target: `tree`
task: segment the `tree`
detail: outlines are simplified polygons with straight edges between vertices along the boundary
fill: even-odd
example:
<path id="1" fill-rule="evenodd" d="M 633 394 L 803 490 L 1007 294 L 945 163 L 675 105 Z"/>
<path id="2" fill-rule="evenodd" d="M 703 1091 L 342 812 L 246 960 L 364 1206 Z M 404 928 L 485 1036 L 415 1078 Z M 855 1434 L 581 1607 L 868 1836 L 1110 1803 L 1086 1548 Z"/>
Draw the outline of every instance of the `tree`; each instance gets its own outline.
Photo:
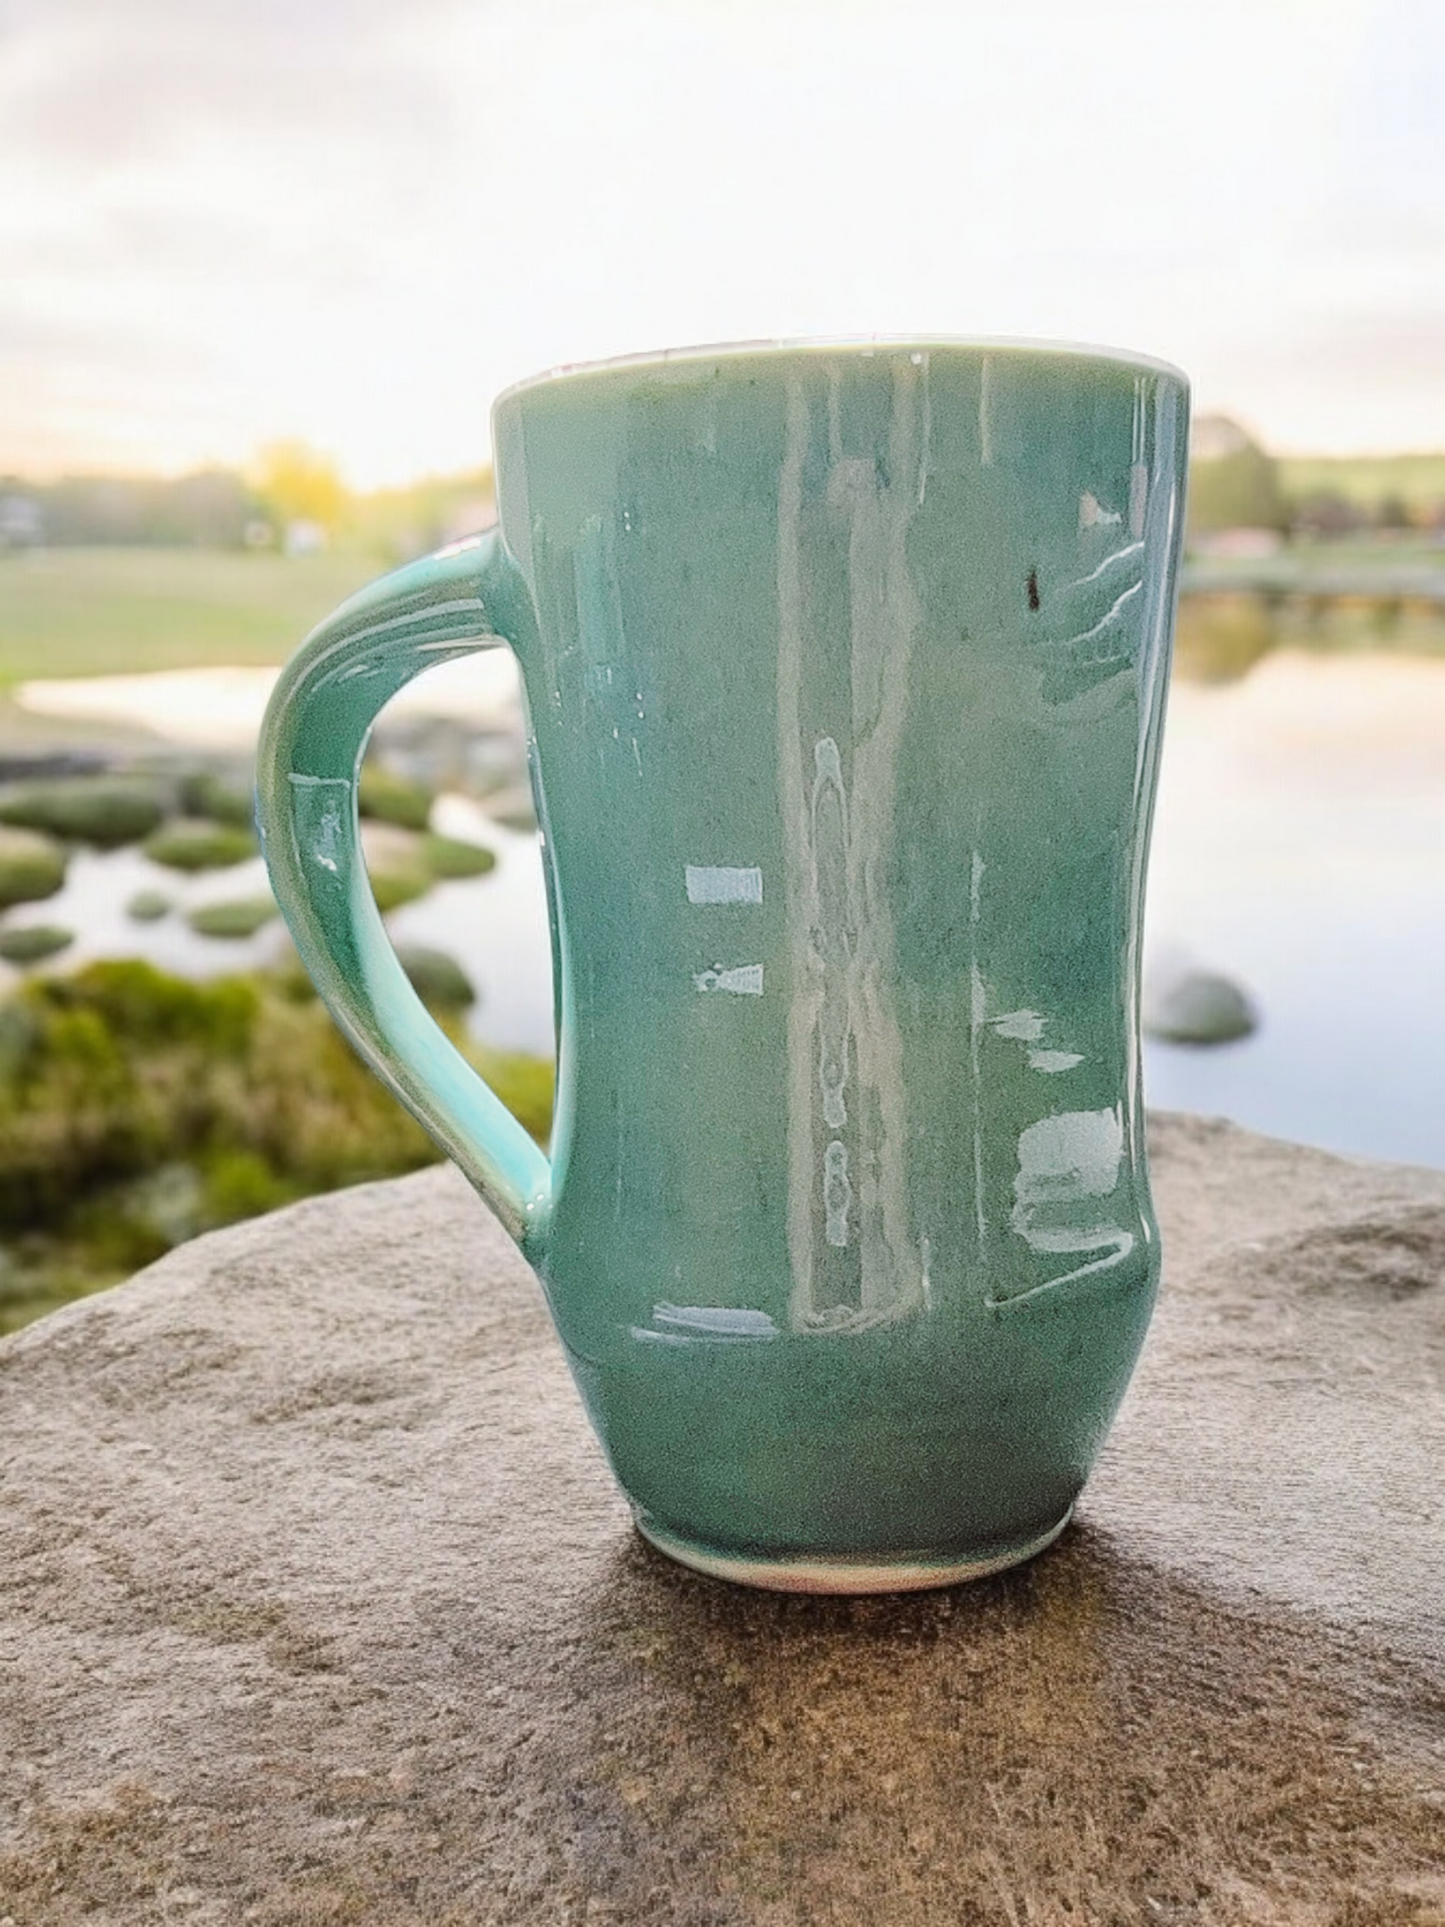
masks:
<path id="1" fill-rule="evenodd" d="M 1409 505 L 1399 493 L 1392 492 L 1386 494 L 1379 502 L 1375 517 L 1376 525 L 1382 530 L 1393 532 L 1407 531 L 1413 526 Z"/>
<path id="2" fill-rule="evenodd" d="M 1196 453 L 1190 469 L 1187 526 L 1190 537 L 1230 528 L 1247 527 L 1286 531 L 1290 521 L 1289 507 L 1282 488 L 1276 462 L 1238 425 L 1222 417 L 1203 417 L 1196 425 L 1194 437 Z"/>
<path id="3" fill-rule="evenodd" d="M 298 523 L 312 523 L 331 534 L 339 526 L 347 506 L 347 492 L 333 461 L 298 440 L 272 444 L 262 450 L 257 462 L 256 491 L 261 502 L 282 528 Z"/>
<path id="4" fill-rule="evenodd" d="M 1342 537 L 1360 530 L 1366 518 L 1358 504 L 1338 489 L 1318 488 L 1307 492 L 1295 502 L 1294 527 L 1299 533 L 1328 538 Z"/>

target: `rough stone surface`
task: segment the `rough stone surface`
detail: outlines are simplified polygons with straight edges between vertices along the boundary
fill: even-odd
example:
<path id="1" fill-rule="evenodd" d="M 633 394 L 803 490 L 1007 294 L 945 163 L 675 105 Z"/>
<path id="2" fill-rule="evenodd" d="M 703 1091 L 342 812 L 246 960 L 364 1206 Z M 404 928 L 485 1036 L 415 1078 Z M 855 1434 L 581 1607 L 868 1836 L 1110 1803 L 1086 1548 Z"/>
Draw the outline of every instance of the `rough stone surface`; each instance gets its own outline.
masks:
<path id="1" fill-rule="evenodd" d="M 1167 1254 L 1165 1296 L 1134 1390 L 1074 1529 L 1031 1568 L 949 1593 L 851 1602 L 746 1594 L 675 1569 L 638 1542 L 587 1433 L 529 1275 L 451 1170 L 312 1202 L 186 1247 L 121 1290 L 61 1312 L 0 1348 L 0 1916 L 18 1927 L 252 1922 L 265 1927 L 629 1922 L 694 1927 L 1038 1927 L 1173 1922 L 1415 1927 L 1445 1921 L 1445 1389 L 1445 1174 L 1349 1163 L 1205 1122 L 1161 1118 L 1152 1135 Z"/>

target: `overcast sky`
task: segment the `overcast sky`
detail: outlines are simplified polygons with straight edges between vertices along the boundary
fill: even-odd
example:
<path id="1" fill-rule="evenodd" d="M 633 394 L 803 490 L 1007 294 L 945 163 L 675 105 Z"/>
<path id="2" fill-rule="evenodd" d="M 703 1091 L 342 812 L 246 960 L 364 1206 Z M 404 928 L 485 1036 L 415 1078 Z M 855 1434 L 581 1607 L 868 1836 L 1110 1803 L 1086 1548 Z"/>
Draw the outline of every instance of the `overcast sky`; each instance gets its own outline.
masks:
<path id="1" fill-rule="evenodd" d="M 1425 0 L 609 0 L 0 0 L 0 469 L 177 468 L 246 458 L 266 439 L 297 435 L 332 453 L 359 486 L 474 465 L 487 457 L 487 404 L 500 386 L 552 363 L 690 342 L 836 332 L 1038 335 L 1135 347 L 1178 362 L 1193 376 L 1198 406 L 1232 411 L 1283 450 L 1445 448 L 1445 3 Z"/>

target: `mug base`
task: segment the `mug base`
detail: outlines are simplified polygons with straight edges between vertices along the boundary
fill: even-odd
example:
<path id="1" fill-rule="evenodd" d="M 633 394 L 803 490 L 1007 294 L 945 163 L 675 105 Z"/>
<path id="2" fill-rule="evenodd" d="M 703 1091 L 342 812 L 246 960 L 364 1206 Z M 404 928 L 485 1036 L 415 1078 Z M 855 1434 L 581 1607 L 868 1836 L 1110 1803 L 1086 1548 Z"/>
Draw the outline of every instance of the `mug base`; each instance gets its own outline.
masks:
<path id="1" fill-rule="evenodd" d="M 1049 1547 L 1060 1536 L 1072 1516 L 1072 1506 L 1057 1523 L 1040 1536 L 987 1556 L 944 1560 L 915 1557 L 857 1561 L 842 1557 L 768 1559 L 735 1556 L 680 1537 L 655 1523 L 635 1514 L 636 1529 L 655 1549 L 677 1562 L 711 1577 L 754 1588 L 791 1593 L 857 1595 L 915 1591 L 945 1587 L 992 1575 L 1026 1562 Z"/>

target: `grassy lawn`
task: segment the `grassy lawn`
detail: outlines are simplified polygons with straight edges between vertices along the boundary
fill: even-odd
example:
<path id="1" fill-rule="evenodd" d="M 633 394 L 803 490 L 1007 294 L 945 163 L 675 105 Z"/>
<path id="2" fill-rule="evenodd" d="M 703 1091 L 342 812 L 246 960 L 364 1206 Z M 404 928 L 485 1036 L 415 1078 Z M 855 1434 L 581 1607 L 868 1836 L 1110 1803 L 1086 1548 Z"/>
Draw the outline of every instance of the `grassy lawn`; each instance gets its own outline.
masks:
<path id="1" fill-rule="evenodd" d="M 1280 480 L 1287 494 L 1294 497 L 1320 490 L 1331 490 L 1373 509 L 1389 496 L 1397 496 L 1407 503 L 1422 507 L 1445 500 L 1445 453 L 1347 457 L 1282 457 L 1279 462 Z"/>
<path id="2" fill-rule="evenodd" d="M 278 555 L 136 548 L 132 549 L 52 549 L 0 555 L 0 690 L 29 679 L 134 672 L 212 665 L 281 663 L 322 616 L 365 582 L 382 573 L 383 565 L 367 554 L 342 553 L 290 559 Z"/>
<path id="3" fill-rule="evenodd" d="M 1185 597 L 1234 593 L 1323 598 L 1346 603 L 1351 600 L 1382 601 L 1404 598 L 1418 603 L 1422 611 L 1434 605 L 1437 628 L 1445 610 L 1445 548 L 1426 537 L 1410 535 L 1397 540 L 1296 542 L 1268 556 L 1193 555 L 1186 559 L 1181 586 Z"/>

